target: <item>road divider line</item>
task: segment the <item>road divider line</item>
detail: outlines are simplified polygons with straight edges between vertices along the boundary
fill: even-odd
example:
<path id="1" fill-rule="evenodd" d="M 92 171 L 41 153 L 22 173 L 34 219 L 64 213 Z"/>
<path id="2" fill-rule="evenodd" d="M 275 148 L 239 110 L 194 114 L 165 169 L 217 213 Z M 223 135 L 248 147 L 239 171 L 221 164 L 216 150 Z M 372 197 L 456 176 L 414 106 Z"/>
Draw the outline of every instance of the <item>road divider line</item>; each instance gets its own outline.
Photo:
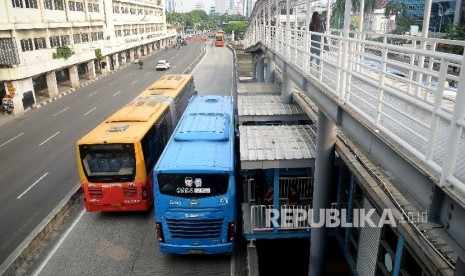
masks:
<path id="1" fill-rule="evenodd" d="M 39 182 L 50 173 L 48 172 L 46 173 L 37 180 L 28 188 L 21 194 L 16 198 L 19 199 L 31 189 Z"/>
<path id="2" fill-rule="evenodd" d="M 96 91 L 92 93 L 87 96 L 88 97 L 90 97 L 96 94 L 98 91 Z"/>
<path id="3" fill-rule="evenodd" d="M 23 135 L 25 133 L 21 133 L 16 136 L 7 141 L 0 145 L 0 147 L 4 146 L 5 145 L 19 137 Z"/>
<path id="4" fill-rule="evenodd" d="M 119 91 L 112 95 L 114 96 L 111 97 L 114 97 L 120 93 L 121 93 L 121 90 Z"/>
<path id="5" fill-rule="evenodd" d="M 139 80 L 136 80 L 132 82 L 130 83 L 133 84 L 137 82 Z"/>
<path id="6" fill-rule="evenodd" d="M 82 115 L 85 116 L 87 115 L 96 109 L 96 107 L 94 107 L 94 108 L 90 110 L 84 114 Z"/>
<path id="7" fill-rule="evenodd" d="M 60 114 L 70 108 L 71 107 L 67 107 L 57 113 L 52 116 L 54 117 Z"/>
<path id="8" fill-rule="evenodd" d="M 146 76 L 152 72 L 149 72 L 144 75 Z"/>
<path id="9" fill-rule="evenodd" d="M 77 224 L 85 213 L 85 209 L 83 209 L 77 218 L 60 239 L 58 242 L 50 252 L 46 258 L 41 264 L 39 268 L 38 267 L 36 271 L 34 271 L 33 276 L 36 276 L 40 274 L 44 268 L 48 263 L 53 256 L 63 243 L 67 237 L 76 226 Z"/>
<path id="10" fill-rule="evenodd" d="M 56 133 L 38 145 L 40 146 L 44 144 L 51 139 L 60 133 L 61 132 L 58 132 Z"/>

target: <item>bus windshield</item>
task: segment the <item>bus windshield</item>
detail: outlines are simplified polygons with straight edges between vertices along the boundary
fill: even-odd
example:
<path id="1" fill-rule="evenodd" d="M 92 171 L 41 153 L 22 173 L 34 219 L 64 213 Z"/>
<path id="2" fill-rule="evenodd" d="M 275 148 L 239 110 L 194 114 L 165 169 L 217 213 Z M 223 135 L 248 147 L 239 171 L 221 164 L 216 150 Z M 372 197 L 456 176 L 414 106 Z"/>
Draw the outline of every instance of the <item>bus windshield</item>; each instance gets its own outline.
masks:
<path id="1" fill-rule="evenodd" d="M 223 36 L 221 35 L 217 35 L 216 37 L 216 41 L 222 41 L 223 40 Z"/>
<path id="2" fill-rule="evenodd" d="M 84 171 L 89 182 L 100 182 L 104 183 L 115 182 L 129 182 L 134 180 L 135 172 L 135 153 L 133 144 L 97 144 L 93 145 L 79 145 L 79 151 L 81 160 Z"/>
<path id="3" fill-rule="evenodd" d="M 229 174 L 196 174 L 192 173 L 178 174 L 162 173 L 158 175 L 159 187 L 161 194 L 189 198 L 196 198 L 216 196 L 226 194 L 228 188 L 229 178 Z"/>

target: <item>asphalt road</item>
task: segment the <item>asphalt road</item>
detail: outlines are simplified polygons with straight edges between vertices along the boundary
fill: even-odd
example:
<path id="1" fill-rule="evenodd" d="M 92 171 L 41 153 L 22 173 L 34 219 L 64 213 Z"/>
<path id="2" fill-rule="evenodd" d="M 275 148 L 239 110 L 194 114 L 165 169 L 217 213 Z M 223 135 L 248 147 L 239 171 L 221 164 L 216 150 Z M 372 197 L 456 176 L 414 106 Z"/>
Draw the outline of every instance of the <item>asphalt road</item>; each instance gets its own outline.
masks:
<path id="1" fill-rule="evenodd" d="M 76 168 L 75 141 L 82 136 L 115 111 L 132 99 L 148 86 L 166 73 L 180 73 L 193 62 L 201 52 L 201 43 L 193 43 L 181 48 L 158 52 L 144 59 L 144 67 L 141 71 L 136 65 L 123 68 L 107 76 L 45 106 L 31 111 L 1 126 L 0 131 L 0 167 L 3 171 L 0 175 L 0 245 L 0 263 L 4 262 L 9 255 L 50 212 L 79 181 Z M 154 70 L 157 59 L 168 59 L 173 67 L 167 72 Z"/>
<path id="2" fill-rule="evenodd" d="M 46 248 L 40 256 L 34 256 L 36 261 L 23 275 L 231 275 L 235 268 L 234 256 L 177 256 L 160 254 L 156 242 L 153 210 L 143 213 L 87 213 L 82 204 L 72 207 L 76 210 L 68 225 L 56 233 L 55 243 L 44 245 Z M 55 133 L 60 132 L 41 146 L 49 145 L 48 151 L 45 147 L 42 154 L 34 153 L 37 149 L 24 153 L 23 158 L 29 154 L 41 159 L 27 163 L 33 167 L 40 167 L 27 178 L 22 186 L 11 190 L 10 201 L 15 202 L 18 193 L 21 194 L 31 181 L 48 173 L 21 198 L 34 198 L 38 193 L 37 200 L 48 201 L 49 208 L 44 208 L 44 213 L 49 212 L 56 204 L 78 181 L 75 165 L 74 141 L 84 134 L 117 109 L 126 103 L 164 73 L 148 69 L 154 66 L 157 59 L 167 58 L 173 67 L 170 72 L 182 72 L 200 53 L 202 43 L 190 43 L 179 50 L 162 51 L 144 60 L 144 69 L 129 67 L 121 70 L 60 100 L 44 109 L 52 109 L 44 114 L 35 115 L 40 109 L 31 113 L 29 127 L 40 129 L 32 118 L 46 121 L 41 124 L 48 127 L 43 134 L 27 144 L 36 146 Z M 206 45 L 206 55 L 193 72 L 196 89 L 200 94 L 230 95 L 233 87 L 233 55 L 227 47 L 217 48 L 209 41 Z M 28 203 L 26 208 L 18 203 L 10 209 L 16 212 L 23 210 L 26 217 L 38 208 L 32 207 L 42 203 Z M 9 214 L 2 209 L 1 216 L 12 220 Z M 38 218 L 26 224 L 32 226 L 42 220 Z M 17 220 L 18 225 L 24 225 L 27 218 Z M 16 139 L 25 139 L 26 130 L 16 129 L 25 133 Z M 20 147 L 23 141 L 13 140 L 12 143 Z M 10 238 L 14 231 L 8 227 Z M 21 175 L 19 165 L 15 171 Z M 2 237 L 2 244 L 9 240 Z M 52 117 L 58 113 L 61 118 Z M 52 194 L 57 201 L 51 201 Z M 56 150 L 59 143 L 61 150 Z M 92 118 L 84 118 L 91 114 Z M 91 97 L 87 97 L 96 91 Z"/>

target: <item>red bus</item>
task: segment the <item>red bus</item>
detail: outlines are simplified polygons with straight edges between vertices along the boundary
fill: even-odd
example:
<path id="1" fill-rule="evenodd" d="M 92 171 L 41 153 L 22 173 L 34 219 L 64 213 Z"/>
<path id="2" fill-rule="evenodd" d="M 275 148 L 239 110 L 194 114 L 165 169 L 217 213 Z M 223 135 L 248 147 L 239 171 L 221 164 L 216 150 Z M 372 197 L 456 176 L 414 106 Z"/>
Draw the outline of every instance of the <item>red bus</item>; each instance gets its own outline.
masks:
<path id="1" fill-rule="evenodd" d="M 222 31 L 218 31 L 216 35 L 215 36 L 215 46 L 220 47 L 224 46 L 225 40 L 225 33 Z"/>

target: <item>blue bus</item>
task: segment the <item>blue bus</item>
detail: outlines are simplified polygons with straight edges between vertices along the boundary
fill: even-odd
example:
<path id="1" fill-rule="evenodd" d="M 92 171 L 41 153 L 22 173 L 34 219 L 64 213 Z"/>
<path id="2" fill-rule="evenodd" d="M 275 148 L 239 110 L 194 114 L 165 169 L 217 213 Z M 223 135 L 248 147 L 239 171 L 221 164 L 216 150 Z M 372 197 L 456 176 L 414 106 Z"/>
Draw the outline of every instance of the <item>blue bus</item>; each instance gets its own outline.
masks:
<path id="1" fill-rule="evenodd" d="M 234 156 L 234 119 L 232 98 L 224 96 L 193 96 L 154 169 L 154 187 L 155 215 L 157 237 L 160 251 L 164 253 L 189 254 L 205 254 L 230 253 L 234 248 L 235 242 L 234 238 L 236 221 L 236 214 Z"/>

